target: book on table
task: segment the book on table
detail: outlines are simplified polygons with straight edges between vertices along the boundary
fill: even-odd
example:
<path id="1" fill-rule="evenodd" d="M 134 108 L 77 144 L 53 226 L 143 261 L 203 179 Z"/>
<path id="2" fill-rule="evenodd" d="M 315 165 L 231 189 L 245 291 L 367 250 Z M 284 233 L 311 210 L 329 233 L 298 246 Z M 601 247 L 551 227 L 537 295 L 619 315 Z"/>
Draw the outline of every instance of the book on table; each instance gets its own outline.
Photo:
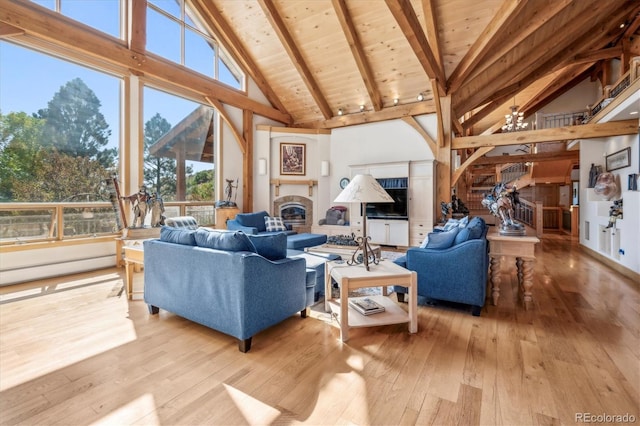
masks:
<path id="1" fill-rule="evenodd" d="M 368 297 L 356 297 L 354 298 L 349 298 L 349 305 L 359 312 L 364 315 L 369 315 L 377 313 L 384 312 L 385 310 L 384 306 L 378 303 L 374 300 Z"/>

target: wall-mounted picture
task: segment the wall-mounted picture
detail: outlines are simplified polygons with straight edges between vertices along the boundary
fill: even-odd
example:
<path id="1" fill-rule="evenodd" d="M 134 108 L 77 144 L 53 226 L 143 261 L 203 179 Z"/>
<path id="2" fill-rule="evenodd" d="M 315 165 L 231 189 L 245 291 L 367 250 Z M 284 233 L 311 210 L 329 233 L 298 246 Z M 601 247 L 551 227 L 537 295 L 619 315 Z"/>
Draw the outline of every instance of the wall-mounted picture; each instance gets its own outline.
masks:
<path id="1" fill-rule="evenodd" d="M 606 156 L 606 171 L 611 171 L 631 166 L 630 159 L 630 147 L 626 148 L 612 154 Z"/>
<path id="2" fill-rule="evenodd" d="M 285 143 L 280 143 L 280 175 L 306 175 L 305 150 L 305 144 Z"/>

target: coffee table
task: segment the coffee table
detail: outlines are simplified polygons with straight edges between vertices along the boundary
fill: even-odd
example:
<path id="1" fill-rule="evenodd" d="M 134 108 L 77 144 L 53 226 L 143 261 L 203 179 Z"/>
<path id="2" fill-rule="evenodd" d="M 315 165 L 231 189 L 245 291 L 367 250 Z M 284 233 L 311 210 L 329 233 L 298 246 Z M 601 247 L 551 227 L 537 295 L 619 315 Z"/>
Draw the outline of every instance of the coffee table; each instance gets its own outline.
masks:
<path id="1" fill-rule="evenodd" d="M 340 329 L 341 340 L 346 342 L 349 338 L 349 329 L 357 327 L 368 327 L 409 322 L 409 333 L 417 333 L 417 273 L 406 269 L 388 260 L 381 260 L 379 264 L 369 264 L 370 270 L 366 270 L 364 265 L 349 265 L 344 261 L 334 261 L 325 263 L 325 311 L 336 313 Z M 349 290 L 369 287 L 382 287 L 382 296 L 368 296 L 385 307 L 385 312 L 364 316 L 349 306 L 348 301 Z M 387 296 L 387 285 L 400 285 L 409 289 L 408 313 Z M 337 282 L 340 288 L 340 296 L 339 303 L 332 298 L 331 285 L 332 278 Z"/>
<path id="2" fill-rule="evenodd" d="M 312 253 L 322 253 L 335 254 L 340 256 L 344 260 L 349 260 L 354 253 L 358 247 L 356 246 L 339 245 L 327 244 L 322 244 L 322 245 L 305 248 L 305 251 Z M 371 245 L 371 250 L 375 255 L 377 259 L 381 259 L 381 247 L 378 245 Z"/>

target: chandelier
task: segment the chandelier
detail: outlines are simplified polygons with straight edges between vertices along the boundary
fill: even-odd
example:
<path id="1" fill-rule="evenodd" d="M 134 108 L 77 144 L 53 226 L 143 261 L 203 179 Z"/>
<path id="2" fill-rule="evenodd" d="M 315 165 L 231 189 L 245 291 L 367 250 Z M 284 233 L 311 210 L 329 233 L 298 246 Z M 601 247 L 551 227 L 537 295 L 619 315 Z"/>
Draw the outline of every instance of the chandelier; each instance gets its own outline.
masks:
<path id="1" fill-rule="evenodd" d="M 502 127 L 502 132 L 510 132 L 526 130 L 528 123 L 523 121 L 524 112 L 518 112 L 518 105 L 514 105 L 509 108 L 511 108 L 511 114 L 505 115 L 505 123 Z"/>

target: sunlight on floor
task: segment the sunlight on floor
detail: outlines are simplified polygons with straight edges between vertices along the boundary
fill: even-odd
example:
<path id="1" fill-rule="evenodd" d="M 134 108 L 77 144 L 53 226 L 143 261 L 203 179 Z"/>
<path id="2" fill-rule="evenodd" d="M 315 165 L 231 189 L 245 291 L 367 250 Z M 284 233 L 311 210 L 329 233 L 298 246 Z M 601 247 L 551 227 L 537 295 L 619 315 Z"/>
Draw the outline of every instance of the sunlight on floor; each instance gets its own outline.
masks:
<path id="1" fill-rule="evenodd" d="M 0 325 L 2 332 L 0 336 L 0 390 L 2 391 L 49 374 L 54 374 L 72 365 L 89 359 L 136 340 L 137 335 L 133 324 L 129 316 L 129 305 L 125 294 L 118 291 L 124 285 L 121 276 L 116 273 L 102 273 L 69 281 L 52 282 L 38 287 L 28 284 L 13 286 L 12 291 L 4 291 L 0 299 Z M 115 317 L 104 317 L 103 321 L 84 323 L 78 326 L 74 319 L 83 311 L 91 311 L 99 318 L 99 312 L 95 312 L 95 301 L 104 301 L 105 299 L 121 313 Z M 14 312 L 19 315 L 24 306 L 34 298 L 38 298 L 38 303 L 34 309 L 27 324 L 23 323 L 20 329 L 11 326 Z M 27 331 L 35 328 L 40 332 L 46 331 L 46 338 L 34 340 Z M 69 296 L 75 299 L 78 303 L 69 303 Z M 5 341 L 12 341 L 12 345 L 1 344 Z"/>
<path id="2" fill-rule="evenodd" d="M 231 399 L 236 404 L 236 408 L 242 413 L 248 425 L 259 425 L 272 424 L 280 415 L 282 413 L 278 410 L 228 385 L 224 384 L 224 386 L 228 393 Z"/>
<path id="3" fill-rule="evenodd" d="M 144 425 L 160 425 L 161 421 L 156 414 L 156 405 L 155 400 L 152 394 L 145 394 L 122 406 L 90 425 L 117 425 L 134 424 L 144 417 Z"/>

